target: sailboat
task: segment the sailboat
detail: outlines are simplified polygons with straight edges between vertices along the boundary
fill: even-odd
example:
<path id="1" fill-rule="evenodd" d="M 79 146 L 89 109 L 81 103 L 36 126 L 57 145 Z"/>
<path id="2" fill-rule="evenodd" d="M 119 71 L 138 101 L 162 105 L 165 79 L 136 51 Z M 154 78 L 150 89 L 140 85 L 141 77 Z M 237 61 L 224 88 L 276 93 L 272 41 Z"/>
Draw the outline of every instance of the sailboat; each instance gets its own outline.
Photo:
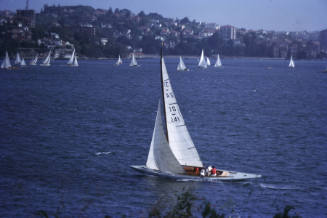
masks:
<path id="1" fill-rule="evenodd" d="M 77 67 L 79 66 L 77 59 L 77 55 L 75 53 L 74 60 L 72 66 Z"/>
<path id="2" fill-rule="evenodd" d="M 117 66 L 121 65 L 123 63 L 121 57 L 120 56 L 120 54 L 116 63 Z"/>
<path id="3" fill-rule="evenodd" d="M 1 69 L 11 69 L 12 68 L 9 57 L 8 53 L 6 50 L 6 54 L 4 59 L 1 65 Z"/>
<path id="4" fill-rule="evenodd" d="M 211 66 L 211 63 L 209 58 L 207 56 L 206 58 L 207 66 Z"/>
<path id="5" fill-rule="evenodd" d="M 21 58 L 19 53 L 17 51 L 16 58 L 14 64 L 19 65 L 21 62 Z"/>
<path id="6" fill-rule="evenodd" d="M 221 67 L 222 65 L 219 54 L 218 53 L 216 62 L 214 66 L 215 67 Z"/>
<path id="7" fill-rule="evenodd" d="M 179 63 L 177 67 L 177 70 L 180 71 L 184 71 L 188 70 L 184 63 L 184 62 L 181 56 L 180 55 Z"/>
<path id="8" fill-rule="evenodd" d="M 75 57 L 75 49 L 74 49 L 70 58 L 67 63 L 67 65 L 73 65 Z"/>
<path id="9" fill-rule="evenodd" d="M 35 58 L 31 60 L 30 65 L 37 65 L 38 58 L 38 54 L 34 57 Z"/>
<path id="10" fill-rule="evenodd" d="M 138 66 L 138 64 L 135 58 L 135 56 L 133 52 L 132 54 L 132 58 L 131 62 L 129 66 Z"/>
<path id="11" fill-rule="evenodd" d="M 47 56 L 41 65 L 42 66 L 50 66 L 51 58 L 51 50 L 50 50 Z"/>
<path id="12" fill-rule="evenodd" d="M 23 57 L 20 63 L 20 66 L 26 66 L 26 63 Z"/>
<path id="13" fill-rule="evenodd" d="M 295 68 L 295 64 L 293 60 L 292 55 L 288 66 L 288 67 L 293 68 Z"/>
<path id="14" fill-rule="evenodd" d="M 168 178 L 186 181 L 205 181 L 228 180 L 241 180 L 262 177 L 260 175 L 236 172 L 233 171 L 219 170 L 221 172 L 220 176 L 200 176 L 199 171 L 205 168 L 188 131 L 186 126 L 174 93 L 171 84 L 163 56 L 161 54 L 161 80 L 162 98 L 163 106 L 161 104 L 159 99 L 159 101 L 155 124 L 147 160 L 145 165 L 132 165 L 131 168 L 143 173 Z M 162 107 L 164 110 L 164 123 L 161 117 Z"/>
<path id="15" fill-rule="evenodd" d="M 207 68 L 207 63 L 204 56 L 204 50 L 202 50 L 202 51 L 199 63 L 198 62 L 198 66 L 203 68 Z"/>

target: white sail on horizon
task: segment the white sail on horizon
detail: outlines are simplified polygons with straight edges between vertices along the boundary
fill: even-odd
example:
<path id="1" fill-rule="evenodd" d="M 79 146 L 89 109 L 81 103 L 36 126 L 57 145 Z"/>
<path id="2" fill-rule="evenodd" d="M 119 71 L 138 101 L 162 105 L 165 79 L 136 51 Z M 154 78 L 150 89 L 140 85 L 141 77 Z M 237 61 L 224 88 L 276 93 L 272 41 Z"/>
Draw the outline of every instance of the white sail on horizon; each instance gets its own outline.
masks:
<path id="1" fill-rule="evenodd" d="M 292 68 L 296 67 L 295 66 L 295 64 L 293 60 L 292 55 L 289 63 L 289 67 Z"/>
<path id="2" fill-rule="evenodd" d="M 185 124 L 183 117 L 180 110 L 172 88 L 166 67 L 165 62 L 163 57 L 161 58 L 162 64 L 161 68 L 162 74 L 163 88 L 163 93 L 165 112 L 167 130 L 168 140 L 169 146 L 180 165 L 189 166 L 200 167 L 204 167 L 198 153 Z"/>
<path id="3" fill-rule="evenodd" d="M 204 56 L 204 50 L 202 49 L 200 60 L 198 64 L 198 66 L 203 68 L 207 68 L 207 63 Z"/>
<path id="4" fill-rule="evenodd" d="M 132 53 L 132 57 L 131 61 L 130 66 L 138 66 L 138 64 L 135 57 L 134 53 Z"/>
<path id="5" fill-rule="evenodd" d="M 76 53 L 74 57 L 74 61 L 72 65 L 72 66 L 77 67 L 79 66 L 77 59 Z"/>
<path id="6" fill-rule="evenodd" d="M 50 66 L 51 58 L 51 50 L 50 50 L 47 56 L 41 65 L 42 66 Z"/>
<path id="7" fill-rule="evenodd" d="M 5 56 L 5 57 L 1 65 L 1 69 L 10 69 L 12 67 L 10 61 L 9 56 L 7 50 Z"/>
<path id="8" fill-rule="evenodd" d="M 19 65 L 21 62 L 21 58 L 19 52 L 16 53 L 16 58 L 14 64 Z"/>
<path id="9" fill-rule="evenodd" d="M 209 58 L 207 56 L 206 58 L 207 66 L 211 66 L 211 63 Z"/>
<path id="10" fill-rule="evenodd" d="M 122 64 L 123 63 L 121 57 L 120 56 L 120 54 L 116 63 L 117 66 Z"/>
<path id="11" fill-rule="evenodd" d="M 73 65 L 75 57 L 75 49 L 74 49 L 69 60 L 68 59 L 67 65 Z"/>
<path id="12" fill-rule="evenodd" d="M 20 64 L 20 66 L 26 66 L 26 63 L 23 57 Z"/>
<path id="13" fill-rule="evenodd" d="M 183 71 L 188 69 L 187 68 L 185 65 L 183 60 L 181 56 L 180 55 L 179 63 L 177 67 L 178 72 L 179 71 Z"/>
<path id="14" fill-rule="evenodd" d="M 214 66 L 215 67 L 221 67 L 222 65 L 219 54 L 218 53 L 216 62 Z"/>
<path id="15" fill-rule="evenodd" d="M 33 58 L 35 59 L 31 60 L 30 65 L 37 65 L 38 58 L 38 54 Z"/>

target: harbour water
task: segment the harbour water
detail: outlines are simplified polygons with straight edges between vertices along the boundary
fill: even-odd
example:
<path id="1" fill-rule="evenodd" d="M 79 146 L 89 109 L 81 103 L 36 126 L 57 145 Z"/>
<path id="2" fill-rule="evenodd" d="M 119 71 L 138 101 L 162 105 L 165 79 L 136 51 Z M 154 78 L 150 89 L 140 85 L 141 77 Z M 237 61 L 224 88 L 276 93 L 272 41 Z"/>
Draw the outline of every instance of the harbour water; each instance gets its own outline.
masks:
<path id="1" fill-rule="evenodd" d="M 171 198 L 186 190 L 192 190 L 199 200 L 207 198 L 218 212 L 231 215 L 271 217 L 284 209 L 286 205 L 294 206 L 296 213 L 304 217 L 327 217 L 327 74 L 321 72 L 327 65 L 322 61 L 307 61 L 295 60 L 296 69 L 288 69 L 288 60 L 222 58 L 223 68 L 198 69 L 196 58 L 185 58 L 184 62 L 191 70 L 187 72 L 176 72 L 178 58 L 165 58 L 174 90 L 189 131 L 202 160 L 206 165 L 213 164 L 218 168 L 258 174 L 264 176 L 259 179 L 241 182 L 201 183 L 169 180 L 143 175 L 130 169 L 129 165 L 145 164 L 153 130 L 158 100 L 161 94 L 159 58 L 138 59 L 139 67 L 128 67 L 129 60 L 123 60 L 124 64 L 117 67 L 114 60 L 81 60 L 79 68 L 67 67 L 63 61 L 57 61 L 49 67 L 29 66 L 12 71 L 0 70 L 0 217 L 33 217 L 40 211 L 63 217 L 97 217 L 112 216 L 145 217 L 153 206 L 159 203 L 168 207 Z"/>

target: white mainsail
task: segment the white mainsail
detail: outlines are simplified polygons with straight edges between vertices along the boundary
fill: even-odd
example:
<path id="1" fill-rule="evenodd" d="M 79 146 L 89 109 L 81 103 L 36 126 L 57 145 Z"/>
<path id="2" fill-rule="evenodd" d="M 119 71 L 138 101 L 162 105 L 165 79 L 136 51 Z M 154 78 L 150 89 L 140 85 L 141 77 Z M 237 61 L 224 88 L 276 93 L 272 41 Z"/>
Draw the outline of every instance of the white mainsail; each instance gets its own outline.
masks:
<path id="1" fill-rule="evenodd" d="M 120 54 L 116 63 L 117 66 L 121 64 L 122 64 L 122 60 L 120 56 Z"/>
<path id="2" fill-rule="evenodd" d="M 73 65 L 75 57 L 75 49 L 74 49 L 70 58 L 67 63 L 69 65 Z"/>
<path id="3" fill-rule="evenodd" d="M 180 55 L 179 63 L 177 67 L 178 72 L 179 71 L 183 71 L 188 69 L 187 68 L 184 63 L 182 58 Z"/>
<path id="4" fill-rule="evenodd" d="M 207 56 L 206 58 L 207 66 L 211 66 L 211 63 L 209 58 Z"/>
<path id="5" fill-rule="evenodd" d="M 42 66 L 50 66 L 51 58 L 51 50 L 50 50 L 47 56 L 41 65 Z"/>
<path id="6" fill-rule="evenodd" d="M 221 67 L 222 65 L 219 54 L 218 53 L 216 62 L 214 66 L 215 67 Z"/>
<path id="7" fill-rule="evenodd" d="M 133 52 L 132 55 L 132 59 L 130 65 L 131 66 L 137 66 L 138 64 L 135 58 L 135 56 Z"/>
<path id="8" fill-rule="evenodd" d="M 292 55 L 289 63 L 289 67 L 292 68 L 296 67 L 295 66 L 295 64 L 293 60 Z"/>
<path id="9" fill-rule="evenodd" d="M 17 51 L 15 62 L 14 63 L 18 65 L 21 63 L 21 58 L 19 53 Z"/>
<path id="10" fill-rule="evenodd" d="M 204 56 L 204 50 L 202 50 L 202 51 L 199 63 L 198 62 L 198 66 L 203 68 L 207 68 L 207 63 Z"/>
<path id="11" fill-rule="evenodd" d="M 147 160 L 146 165 L 148 168 L 158 170 L 165 172 L 179 173 L 183 173 L 184 171 L 183 169 L 172 152 L 170 148 L 165 134 L 161 116 L 161 108 L 160 101 L 159 101 L 154 130 Z"/>
<path id="12" fill-rule="evenodd" d="M 23 57 L 20 64 L 20 66 L 26 66 L 26 63 Z"/>
<path id="13" fill-rule="evenodd" d="M 203 167 L 203 165 L 185 124 L 183 117 L 181 113 L 171 85 L 170 81 L 164 60 L 163 56 L 161 59 L 162 63 L 162 73 L 163 93 L 165 112 L 167 130 L 168 140 L 169 146 L 176 158 L 180 164 L 186 166 Z"/>
<path id="14" fill-rule="evenodd" d="M 31 59 L 30 65 L 37 65 L 38 57 L 38 53 L 32 61 Z"/>
<path id="15" fill-rule="evenodd" d="M 12 67 L 10 61 L 9 56 L 7 51 L 6 50 L 6 54 L 4 59 L 1 65 L 1 69 L 10 69 Z"/>

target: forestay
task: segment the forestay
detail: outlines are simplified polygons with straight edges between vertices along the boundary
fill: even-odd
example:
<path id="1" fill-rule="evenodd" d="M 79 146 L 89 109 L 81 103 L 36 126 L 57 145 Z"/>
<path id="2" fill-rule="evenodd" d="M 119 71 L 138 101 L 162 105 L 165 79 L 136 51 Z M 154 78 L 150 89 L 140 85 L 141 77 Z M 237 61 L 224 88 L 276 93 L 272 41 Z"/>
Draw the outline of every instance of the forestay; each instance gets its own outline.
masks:
<path id="1" fill-rule="evenodd" d="M 183 117 L 181 113 L 171 85 L 165 63 L 162 57 L 162 75 L 163 87 L 164 102 L 167 130 L 168 138 L 168 142 L 171 149 L 181 166 L 182 165 L 189 166 L 202 167 L 203 165 L 185 124 Z"/>

